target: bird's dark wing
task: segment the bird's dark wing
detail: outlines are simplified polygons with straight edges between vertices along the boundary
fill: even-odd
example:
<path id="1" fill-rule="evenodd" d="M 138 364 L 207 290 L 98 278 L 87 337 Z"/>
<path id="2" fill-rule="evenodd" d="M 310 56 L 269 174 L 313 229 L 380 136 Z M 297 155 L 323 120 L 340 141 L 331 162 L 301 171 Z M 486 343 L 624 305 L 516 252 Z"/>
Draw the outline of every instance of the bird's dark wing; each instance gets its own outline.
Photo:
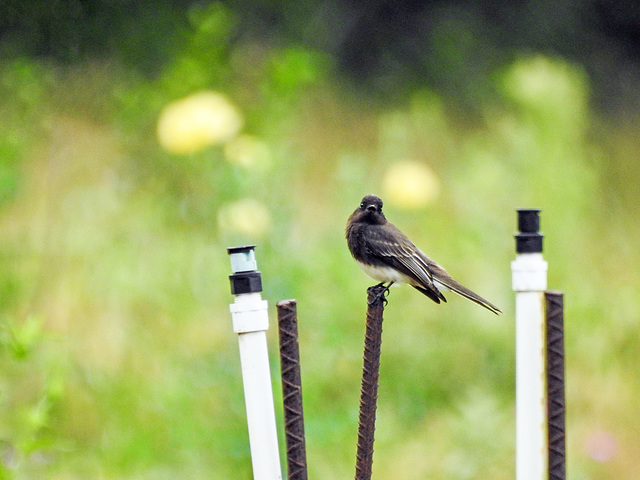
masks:
<path id="1" fill-rule="evenodd" d="M 412 280 L 411 285 L 437 303 L 446 300 L 433 281 L 497 314 L 501 313 L 500 309 L 455 280 L 438 264 L 429 258 L 392 224 L 388 223 L 383 227 L 373 227 L 367 236 L 370 245 L 371 253 L 375 255 L 384 263 L 397 269 Z"/>
<path id="2" fill-rule="evenodd" d="M 365 236 L 367 240 L 369 253 L 385 264 L 399 271 L 411 280 L 410 284 L 437 303 L 447 300 L 433 283 L 433 275 L 428 262 L 434 263 L 415 246 L 406 236 L 389 222 L 383 226 L 371 226 Z"/>

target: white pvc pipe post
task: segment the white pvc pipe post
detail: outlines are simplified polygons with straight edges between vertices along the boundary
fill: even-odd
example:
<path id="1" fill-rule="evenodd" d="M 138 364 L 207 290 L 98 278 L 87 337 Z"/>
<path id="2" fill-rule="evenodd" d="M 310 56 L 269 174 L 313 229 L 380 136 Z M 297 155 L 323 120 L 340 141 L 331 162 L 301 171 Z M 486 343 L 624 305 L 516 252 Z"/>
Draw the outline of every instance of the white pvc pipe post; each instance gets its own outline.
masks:
<path id="1" fill-rule="evenodd" d="M 254 480 L 282 480 L 275 415 L 266 336 L 269 324 L 266 300 L 262 300 L 260 291 L 262 291 L 261 274 L 257 270 L 253 245 L 228 248 L 233 273 L 230 277 L 232 294 L 236 295 L 234 303 L 230 305 L 234 332 L 238 335 L 251 454 Z"/>
<path id="2" fill-rule="evenodd" d="M 522 209 L 517 212 L 520 233 L 516 235 L 516 258 L 512 263 L 512 286 L 516 294 L 516 470 L 516 480 L 545 480 L 547 465 L 547 439 L 545 371 L 545 319 L 544 292 L 547 287 L 547 263 L 542 256 L 542 236 L 539 232 L 539 209 Z"/>

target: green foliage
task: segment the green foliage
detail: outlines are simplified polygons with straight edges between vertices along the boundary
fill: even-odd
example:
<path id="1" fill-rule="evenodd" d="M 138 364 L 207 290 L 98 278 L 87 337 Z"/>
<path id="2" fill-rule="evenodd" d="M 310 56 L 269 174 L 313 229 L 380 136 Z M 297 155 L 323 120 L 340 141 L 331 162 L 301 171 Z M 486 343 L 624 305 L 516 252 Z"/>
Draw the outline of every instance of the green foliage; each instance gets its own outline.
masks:
<path id="1" fill-rule="evenodd" d="M 5 331 L 1 341 L 4 349 L 8 350 L 17 360 L 24 360 L 33 349 L 39 341 L 42 334 L 42 324 L 41 320 L 35 317 L 28 317 L 22 325 L 16 325 L 8 322 L 4 325 Z"/>
<path id="2" fill-rule="evenodd" d="M 0 337 L 0 360 L 3 366 L 0 381 L 2 388 L 0 405 L 2 440 L 2 451 L 3 461 L 0 467 L 0 478 L 14 478 L 14 472 L 37 475 L 44 470 L 41 468 L 53 458 L 64 443 L 53 430 L 52 426 L 65 386 L 59 358 L 49 347 L 47 335 L 42 331 L 42 320 L 32 316 L 20 323 L 7 316 L 1 322 L 2 331 Z"/>
<path id="3" fill-rule="evenodd" d="M 523 55 L 485 79 L 500 96 L 492 101 L 468 84 L 469 94 L 481 100 L 474 115 L 459 112 L 436 92 L 420 88 L 394 106 L 366 105 L 340 90 L 329 57 L 296 44 L 274 45 L 237 35 L 242 26 L 235 12 L 219 3 L 191 6 L 165 61 L 149 79 L 126 66 L 136 51 L 127 49 L 122 59 L 92 59 L 71 68 L 27 58 L 4 59 L 0 67 L 0 88 L 6 101 L 0 105 L 0 349 L 0 478 L 251 478 L 251 471 L 236 340 L 230 328 L 227 245 L 258 243 L 257 255 L 270 305 L 283 298 L 298 298 L 310 477 L 328 479 L 351 476 L 354 463 L 366 278 L 350 259 L 343 237 L 344 222 L 364 193 L 381 192 L 389 167 L 407 159 L 430 166 L 439 189 L 424 205 L 410 209 L 394 196 L 386 197 L 386 214 L 457 278 L 504 309 L 505 315 L 496 318 L 450 294 L 446 305 L 436 306 L 409 288 L 392 289 L 385 319 L 375 473 L 381 478 L 513 478 L 513 315 L 510 274 L 516 206 L 540 206 L 551 287 L 566 291 L 570 469 L 580 478 L 631 478 L 640 467 L 632 443 L 639 426 L 635 407 L 640 388 L 636 373 L 640 279 L 637 270 L 637 194 L 634 175 L 636 127 L 603 126 L 589 107 L 589 82 L 582 69 L 559 58 Z M 208 89 L 224 94 L 243 116 L 244 129 L 232 139 L 183 155 L 162 150 L 157 137 L 157 119 L 168 103 Z M 440 30 L 441 54 L 462 77 L 475 50 L 470 42 L 456 58 L 456 44 Z M 614 439 L 614 454 L 602 461 L 602 439 Z M 271 354 L 277 352 L 273 328 L 269 335 Z M 279 390 L 274 357 L 274 387 Z"/>

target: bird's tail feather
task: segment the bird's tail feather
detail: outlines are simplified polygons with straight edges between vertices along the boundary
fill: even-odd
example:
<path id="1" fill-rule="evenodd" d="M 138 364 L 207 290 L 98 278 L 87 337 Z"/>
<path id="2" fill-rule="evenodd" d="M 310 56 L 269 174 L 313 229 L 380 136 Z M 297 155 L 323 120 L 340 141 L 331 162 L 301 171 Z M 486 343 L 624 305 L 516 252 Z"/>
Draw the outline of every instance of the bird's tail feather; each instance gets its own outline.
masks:
<path id="1" fill-rule="evenodd" d="M 434 282 L 441 285 L 459 295 L 497 314 L 503 313 L 500 309 L 479 295 L 449 277 L 450 278 L 442 278 L 434 279 Z"/>

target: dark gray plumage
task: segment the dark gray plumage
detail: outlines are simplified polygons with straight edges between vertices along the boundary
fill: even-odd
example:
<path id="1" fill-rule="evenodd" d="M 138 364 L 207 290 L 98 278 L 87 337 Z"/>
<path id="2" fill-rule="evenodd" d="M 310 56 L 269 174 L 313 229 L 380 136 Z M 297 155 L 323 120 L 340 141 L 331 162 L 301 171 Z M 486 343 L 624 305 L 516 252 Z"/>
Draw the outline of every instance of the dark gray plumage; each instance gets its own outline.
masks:
<path id="1" fill-rule="evenodd" d="M 442 267 L 428 257 L 419 249 L 396 227 L 386 219 L 382 211 L 383 201 L 375 195 L 366 195 L 360 205 L 349 218 L 346 229 L 346 236 L 349 249 L 353 257 L 367 274 L 382 283 L 389 282 L 389 286 L 394 283 L 403 282 L 409 284 L 437 303 L 446 300 L 439 288 L 448 289 L 486 308 L 496 314 L 502 313 L 500 309 L 453 279 Z"/>

